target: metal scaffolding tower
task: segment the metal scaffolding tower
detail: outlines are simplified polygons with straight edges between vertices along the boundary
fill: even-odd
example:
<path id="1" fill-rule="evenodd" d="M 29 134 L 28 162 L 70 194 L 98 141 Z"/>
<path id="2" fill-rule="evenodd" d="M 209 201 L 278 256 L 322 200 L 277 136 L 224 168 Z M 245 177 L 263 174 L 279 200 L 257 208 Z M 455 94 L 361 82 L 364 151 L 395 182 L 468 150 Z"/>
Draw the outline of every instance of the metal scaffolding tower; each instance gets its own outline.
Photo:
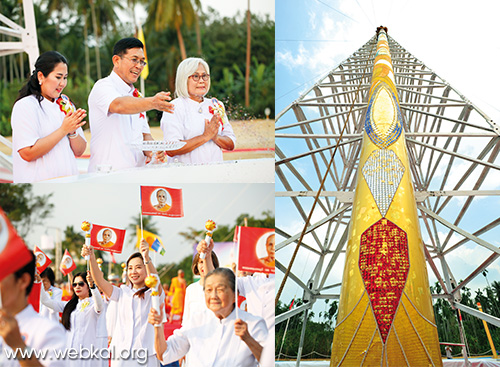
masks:
<path id="1" fill-rule="evenodd" d="M 275 164 L 277 213 L 279 219 L 281 209 L 298 224 L 293 231 L 277 223 L 276 233 L 281 237 L 276 247 L 277 253 L 276 267 L 286 279 L 277 286 L 279 298 L 283 289 L 299 288 L 303 293 L 304 304 L 277 316 L 276 323 L 282 322 L 297 314 L 304 313 L 304 320 L 318 299 L 339 299 L 341 283 L 338 278 L 344 267 L 344 256 L 349 222 L 363 218 L 351 218 L 351 212 L 371 77 L 377 37 L 373 37 L 278 115 L 276 121 L 276 160 Z M 468 99 L 389 36 L 389 44 L 407 144 L 407 149 L 427 262 L 443 291 L 432 296 L 447 299 L 452 306 L 499 327 L 500 319 L 460 304 L 460 290 L 480 274 L 500 256 L 500 248 L 493 243 L 494 234 L 498 239 L 499 211 L 483 212 L 480 205 L 490 198 L 499 199 L 500 191 L 484 189 L 486 178 L 499 174 L 500 127 Z M 447 258 L 463 247 L 481 249 L 482 263 L 469 273 L 463 274 L 463 269 L 453 269 Z M 315 262 L 313 267 L 303 267 L 305 257 Z M 298 360 L 299 365 L 305 329 L 304 322 Z M 281 298 L 282 302 L 289 303 L 290 299 Z M 323 179 L 325 185 L 318 194 Z M 333 164 L 328 167 L 333 154 Z"/>

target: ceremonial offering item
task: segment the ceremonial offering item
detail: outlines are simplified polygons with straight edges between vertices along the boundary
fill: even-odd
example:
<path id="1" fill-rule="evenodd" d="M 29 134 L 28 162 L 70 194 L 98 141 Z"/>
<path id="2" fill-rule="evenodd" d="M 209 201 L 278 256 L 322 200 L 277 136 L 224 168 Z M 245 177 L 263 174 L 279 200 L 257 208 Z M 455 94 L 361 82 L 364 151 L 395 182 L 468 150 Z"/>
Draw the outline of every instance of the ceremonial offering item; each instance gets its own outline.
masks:
<path id="1" fill-rule="evenodd" d="M 150 288 L 152 289 L 151 298 L 152 296 L 152 306 L 161 316 L 160 307 L 159 292 L 160 280 L 158 275 L 156 274 L 150 274 L 145 280 L 145 285 Z M 156 324 L 155 327 L 161 327 L 161 324 Z"/>
<path id="2" fill-rule="evenodd" d="M 187 142 L 177 141 L 143 141 L 135 143 L 130 144 L 133 148 L 144 151 L 168 151 L 177 150 L 183 147 Z"/>
<path id="3" fill-rule="evenodd" d="M 85 238 L 85 246 L 90 247 L 91 233 L 92 225 L 91 223 L 87 221 L 83 221 L 81 227 L 81 228 L 85 233 L 86 231 Z M 87 262 L 87 270 L 89 269 L 89 265 L 88 260 L 89 262 L 89 257 L 88 255 L 84 257 Z"/>
<path id="4" fill-rule="evenodd" d="M 212 220 L 208 220 L 205 225 L 206 230 L 205 242 L 207 243 L 207 247 L 210 243 L 210 239 L 212 238 L 213 234 L 213 232 L 216 228 L 216 223 Z M 205 259 L 206 255 L 205 253 L 201 253 L 200 256 L 201 259 Z"/>
<path id="5" fill-rule="evenodd" d="M 76 112 L 76 108 L 67 95 L 61 94 L 59 98 L 55 101 L 59 106 L 60 110 L 66 114 L 64 115 L 66 115 L 71 112 L 72 113 Z"/>
<path id="6" fill-rule="evenodd" d="M 225 109 L 224 105 L 216 98 L 212 98 L 212 102 L 213 106 L 209 106 L 209 111 L 212 115 L 213 114 L 217 113 L 221 118 L 222 131 L 224 130 L 224 126 L 229 122 L 228 119 Z"/>
<path id="7" fill-rule="evenodd" d="M 100 270 L 102 271 L 102 266 L 103 262 L 102 258 L 99 258 L 96 260 L 98 264 Z"/>

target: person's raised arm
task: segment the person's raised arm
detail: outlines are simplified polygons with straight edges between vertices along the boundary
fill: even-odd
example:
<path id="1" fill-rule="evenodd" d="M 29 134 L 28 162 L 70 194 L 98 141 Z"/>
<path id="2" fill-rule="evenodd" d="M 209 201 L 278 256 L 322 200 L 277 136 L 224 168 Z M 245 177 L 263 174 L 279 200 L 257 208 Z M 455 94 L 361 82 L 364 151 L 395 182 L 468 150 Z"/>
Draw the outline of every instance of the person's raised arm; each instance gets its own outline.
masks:
<path id="1" fill-rule="evenodd" d="M 98 264 L 96 260 L 93 248 L 90 246 L 83 245 L 81 255 L 82 257 L 89 256 L 90 269 L 90 273 L 92 276 L 92 278 L 97 285 L 102 291 L 106 297 L 111 298 L 113 291 L 113 285 L 105 279 L 102 272 L 99 268 Z"/>
<path id="2" fill-rule="evenodd" d="M 136 114 L 154 109 L 170 113 L 173 113 L 174 109 L 174 105 L 168 101 L 171 101 L 170 92 L 160 92 L 152 97 L 140 98 L 129 96 L 118 97 L 113 100 L 109 106 L 109 113 L 126 114 Z"/>
<path id="3" fill-rule="evenodd" d="M 240 337 L 243 342 L 247 345 L 258 362 L 260 359 L 263 347 L 252 337 L 248 331 L 248 324 L 240 319 L 235 320 L 235 334 Z"/>
<path id="4" fill-rule="evenodd" d="M 152 273 L 157 275 L 158 273 L 153 263 L 150 258 L 149 253 L 149 245 L 147 241 L 143 239 L 140 246 L 140 252 L 144 260 L 144 263 L 146 267 L 147 274 L 149 277 Z M 158 284 L 159 295 L 160 297 L 163 291 L 163 290 L 162 283 Z"/>
<path id="5" fill-rule="evenodd" d="M 94 299 L 94 308 L 95 312 L 99 314 L 103 311 L 104 307 L 103 301 L 100 293 L 98 288 L 97 288 L 89 271 L 87 271 L 87 281 L 89 285 L 90 289 L 91 292 Z"/>
<path id="6" fill-rule="evenodd" d="M 161 325 L 161 327 L 154 327 L 154 345 L 158 360 L 163 363 L 163 355 L 167 348 L 167 342 L 166 342 L 162 324 L 163 318 L 161 312 L 160 314 L 153 308 L 151 308 L 148 317 L 148 322 L 154 326 L 157 325 Z M 160 310 L 164 310 L 164 304 L 161 304 Z"/>
<path id="7" fill-rule="evenodd" d="M 201 253 L 205 253 L 206 264 L 205 265 L 207 274 L 213 270 L 215 269 L 213 263 L 212 255 L 212 251 L 214 247 L 214 243 L 212 238 L 210 239 L 210 243 L 208 246 L 205 240 L 201 240 L 197 246 L 197 252 L 201 254 Z"/>
<path id="8" fill-rule="evenodd" d="M 60 127 L 50 134 L 37 140 L 34 145 L 22 148 L 18 152 L 23 160 L 30 162 L 35 160 L 46 154 L 51 150 L 64 138 L 69 134 L 85 124 L 87 122 L 83 120 L 86 116 L 86 111 L 82 109 L 79 109 L 75 112 L 69 112 L 64 119 Z"/>

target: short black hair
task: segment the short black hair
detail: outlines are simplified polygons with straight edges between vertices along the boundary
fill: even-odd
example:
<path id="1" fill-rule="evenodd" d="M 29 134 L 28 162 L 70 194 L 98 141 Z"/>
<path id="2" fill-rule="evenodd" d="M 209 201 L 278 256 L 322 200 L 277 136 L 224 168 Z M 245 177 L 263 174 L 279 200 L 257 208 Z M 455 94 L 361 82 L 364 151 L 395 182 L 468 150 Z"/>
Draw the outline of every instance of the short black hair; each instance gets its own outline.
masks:
<path id="1" fill-rule="evenodd" d="M 21 278 L 24 273 L 28 273 L 29 274 L 31 279 L 30 283 L 26 289 L 26 295 L 27 297 L 30 293 L 32 289 L 34 281 L 34 278 L 36 266 L 36 258 L 32 251 L 30 251 L 32 258 L 32 260 L 27 264 L 23 267 L 15 272 L 14 271 L 14 276 L 16 280 L 20 278 Z"/>
<path id="2" fill-rule="evenodd" d="M 53 270 L 49 267 L 47 267 L 40 275 L 41 278 L 45 278 L 45 277 L 49 280 L 51 285 L 54 286 L 55 282 L 55 275 Z"/>
<path id="3" fill-rule="evenodd" d="M 124 38 L 120 40 L 114 45 L 113 52 L 113 56 L 115 55 L 122 56 L 126 53 L 128 49 L 139 48 L 144 49 L 144 45 L 143 44 L 139 39 L 131 37 L 127 38 Z"/>

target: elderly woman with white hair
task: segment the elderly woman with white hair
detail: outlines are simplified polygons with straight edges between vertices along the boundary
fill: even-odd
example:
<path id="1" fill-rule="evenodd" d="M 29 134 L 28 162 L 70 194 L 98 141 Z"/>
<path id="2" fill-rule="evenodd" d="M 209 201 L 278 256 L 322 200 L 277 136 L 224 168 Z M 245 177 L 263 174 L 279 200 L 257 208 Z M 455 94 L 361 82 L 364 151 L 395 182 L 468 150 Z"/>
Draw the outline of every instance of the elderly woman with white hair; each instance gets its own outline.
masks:
<path id="1" fill-rule="evenodd" d="M 180 63 L 177 69 L 175 95 L 176 99 L 171 102 L 176 106 L 173 114 L 164 113 L 160 123 L 166 141 L 183 141 L 187 144 L 177 150 L 167 152 L 169 162 L 196 163 L 204 163 L 219 162 L 223 161 L 222 149 L 233 151 L 236 139 L 229 121 L 223 124 L 220 115 L 214 111 L 212 100 L 205 97 L 210 88 L 210 70 L 208 64 L 202 58 L 187 58 Z"/>
<path id="2" fill-rule="evenodd" d="M 225 268 L 218 268 L 205 275 L 204 291 L 206 308 L 195 313 L 165 341 L 164 331 L 161 325 L 163 318 L 155 309 L 151 309 L 148 318 L 148 322 L 155 326 L 155 350 L 161 363 L 170 363 L 186 356 L 190 366 L 201 367 L 256 367 L 261 357 L 263 345 L 267 338 L 268 333 L 265 321 L 261 318 L 250 314 L 240 309 L 236 317 L 235 290 L 235 276 L 231 269 Z"/>

